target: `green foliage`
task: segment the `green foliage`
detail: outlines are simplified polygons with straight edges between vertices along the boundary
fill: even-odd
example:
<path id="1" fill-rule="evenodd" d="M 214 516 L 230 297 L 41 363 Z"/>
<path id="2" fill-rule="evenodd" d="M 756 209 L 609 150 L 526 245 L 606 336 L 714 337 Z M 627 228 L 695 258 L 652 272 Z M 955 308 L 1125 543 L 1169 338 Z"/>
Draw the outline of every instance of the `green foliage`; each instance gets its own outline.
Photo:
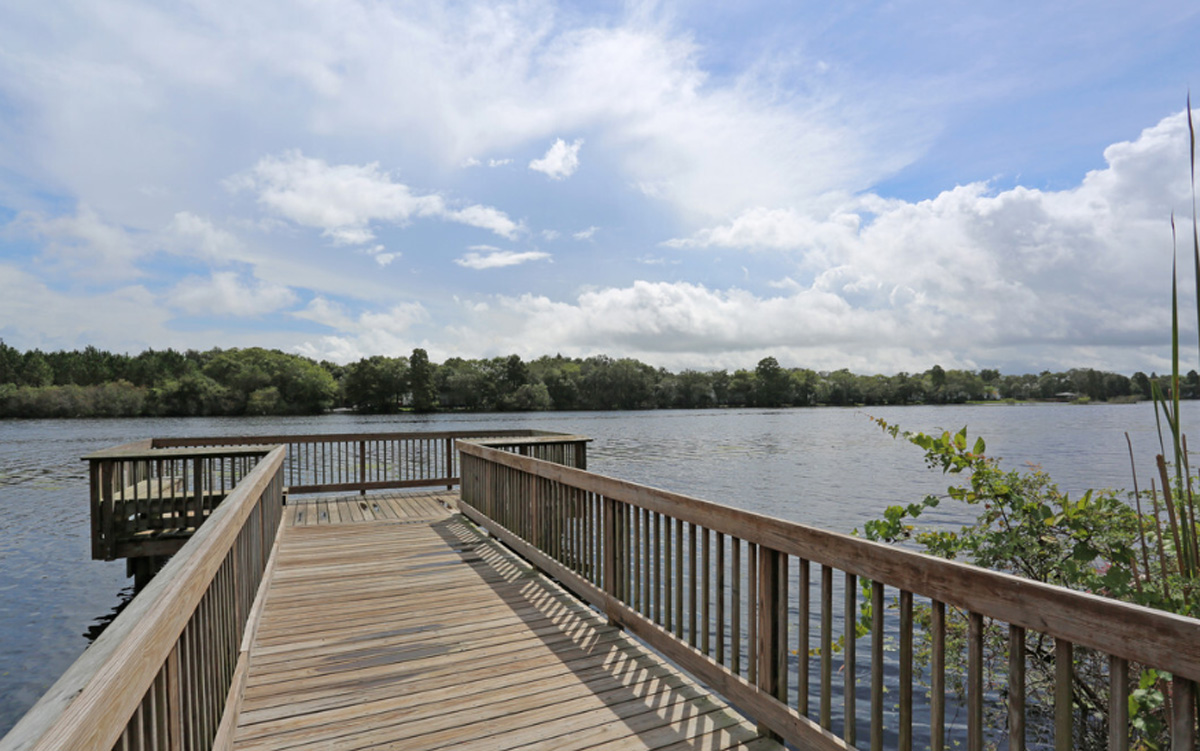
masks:
<path id="1" fill-rule="evenodd" d="M 409 360 L 410 372 L 409 376 L 413 410 L 421 413 L 435 411 L 437 402 L 437 396 L 435 382 L 435 367 L 429 360 L 425 349 L 418 348 L 413 350 Z"/>
<path id="2" fill-rule="evenodd" d="M 484 359 L 451 358 L 440 365 L 424 360 L 433 383 L 423 375 L 414 389 L 408 358 L 376 355 L 344 366 L 261 348 L 197 351 L 147 350 L 135 356 L 106 352 L 91 346 L 69 352 L 20 351 L 0 341 L 0 383 L 15 387 L 96 386 L 123 381 L 146 390 L 141 413 L 157 415 L 210 415 L 318 413 L 336 404 L 364 412 L 393 413 L 410 407 L 421 412 L 439 408 L 478 411 L 545 409 L 696 409 L 718 407 L 789 407 L 943 403 L 982 399 L 1052 398 L 1065 389 L 1094 400 L 1139 398 L 1141 388 L 1123 375 L 1078 369 L 1056 374 L 1013 376 L 990 370 L 975 372 L 936 367 L 918 374 L 858 375 L 846 369 L 829 372 L 784 367 L 773 357 L 763 357 L 753 369 L 669 372 L 630 358 L 545 356 L 526 363 L 518 354 Z M 66 414 L 62 393 L 37 399 L 27 394 L 18 402 L 0 402 L 0 417 Z M 1200 397 L 1200 374 L 1193 374 L 1181 384 L 1182 398 Z M 130 405 L 97 405 L 91 414 L 125 414 Z M 1169 378 L 1139 376 L 1145 379 L 1148 396 L 1152 381 L 1169 390 Z M 279 398 L 267 400 L 260 390 L 275 388 Z M 196 379 L 201 375 L 215 383 L 216 387 Z"/>
<path id="3" fill-rule="evenodd" d="M 996 458 L 988 456 L 983 438 L 970 439 L 966 429 L 933 435 L 900 431 L 899 427 L 876 418 L 875 422 L 890 436 L 906 440 L 923 450 L 926 465 L 956 479 L 943 496 L 929 496 L 917 503 L 889 507 L 881 518 L 864 524 L 864 537 L 881 542 L 910 544 L 931 555 L 960 560 L 1042 582 L 1156 607 L 1181 608 L 1181 602 L 1164 600 L 1159 589 L 1150 585 L 1151 566 L 1159 562 L 1158 553 L 1149 551 L 1143 541 L 1156 539 L 1152 519 L 1145 518 L 1117 492 L 1089 490 L 1076 499 L 1060 491 L 1045 472 L 1035 467 L 1022 471 L 1005 469 Z M 1080 716 L 1077 748 L 1103 748 L 1105 742 L 1107 675 L 1104 657 L 1080 648 L 1074 655 L 1073 699 Z M 1054 642 L 1038 635 L 1027 644 L 1027 689 L 1030 706 L 1052 706 L 1054 678 Z M 1131 709 L 1141 742 L 1151 747 L 1161 729 L 1161 688 L 1153 677 L 1132 696 Z M 921 529 L 914 523 L 924 512 L 947 500 L 975 508 L 975 521 L 956 530 L 934 527 Z M 967 615 L 950 607 L 947 613 L 947 672 L 955 681 L 965 674 L 963 645 Z M 985 667 L 988 685 L 1003 685 L 1003 671 L 994 666 L 1008 664 L 1006 631 L 993 622 L 985 628 Z M 1003 710 L 993 707 L 988 721 L 996 728 L 1004 727 Z M 929 619 L 928 605 L 917 609 L 917 620 Z M 1035 735 L 1049 731 L 1034 722 L 1030 729 Z M 860 628 L 869 621 L 869 614 L 860 614 Z M 966 687 L 956 685 L 961 697 Z"/>
<path id="4" fill-rule="evenodd" d="M 1117 492 L 1089 490 L 1075 500 L 1060 490 L 1043 470 L 1034 467 L 1024 471 L 1004 469 L 998 460 L 985 454 L 986 444 L 982 437 L 970 442 L 966 429 L 934 435 L 898 431 L 898 427 L 876 419 L 881 428 L 894 437 L 901 437 L 922 449 L 927 466 L 965 479 L 947 489 L 945 499 L 978 508 L 974 522 L 955 531 L 942 528 L 918 529 L 913 523 L 925 510 L 938 506 L 944 499 L 930 495 L 918 503 L 889 507 L 882 518 L 863 525 L 866 538 L 883 542 L 911 541 L 930 554 L 949 559 L 963 559 L 974 564 L 1039 581 L 1135 601 L 1149 600 L 1136 586 L 1139 533 L 1143 525 L 1135 510 Z"/>
<path id="5" fill-rule="evenodd" d="M 341 383 L 341 389 L 344 402 L 362 412 L 379 413 L 394 413 L 399 411 L 409 390 L 409 365 L 406 359 L 375 356 L 360 361 L 347 367 Z"/>

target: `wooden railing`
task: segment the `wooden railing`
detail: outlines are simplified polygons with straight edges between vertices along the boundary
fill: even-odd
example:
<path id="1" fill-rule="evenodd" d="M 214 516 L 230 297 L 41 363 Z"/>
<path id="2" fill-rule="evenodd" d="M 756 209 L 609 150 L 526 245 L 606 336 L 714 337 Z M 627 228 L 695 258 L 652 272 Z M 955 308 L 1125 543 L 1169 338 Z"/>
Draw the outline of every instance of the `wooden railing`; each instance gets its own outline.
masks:
<path id="1" fill-rule="evenodd" d="M 1196 748 L 1196 680 L 1200 679 L 1200 621 L 923 555 L 462 441 L 461 511 L 588 602 L 717 691 L 760 723 L 761 729 L 804 749 L 888 748 L 913 749 L 915 725 L 923 745 L 939 751 L 955 742 L 946 731 L 964 735 L 966 748 L 975 751 L 996 739 L 1011 749 L 1026 748 L 1026 660 L 1051 660 L 1054 686 L 1049 719 L 1030 722 L 1053 735 L 1054 749 L 1075 749 L 1079 721 L 1072 700 L 1074 665 L 1085 649 L 1098 651 L 1108 682 L 1108 749 L 1128 749 L 1130 681 L 1141 667 L 1169 671 L 1170 736 L 1174 750 Z M 1010 660 L 1000 685 L 984 685 L 985 638 L 1005 627 Z M 964 656 L 964 699 L 948 688 L 947 658 Z M 869 652 L 860 657 L 855 627 L 867 603 Z M 985 705 L 1006 715 L 1007 727 L 985 727 Z M 927 702 L 914 690 L 919 672 L 930 682 Z M 962 635 L 949 629 L 953 614 L 961 614 L 967 625 Z M 966 723 L 947 716 L 949 710 L 966 714 Z M 913 649 L 918 636 L 929 650 Z M 965 655 L 954 650 L 959 635 Z"/>
<path id="2" fill-rule="evenodd" d="M 220 503 L 269 451 L 268 446 L 191 449 L 155 449 L 149 440 L 92 453 L 84 458 L 89 463 L 93 558 L 100 560 L 170 556 L 179 550 L 193 532 L 210 516 Z"/>
<path id="3" fill-rule="evenodd" d="M 586 467 L 586 446 L 588 438 L 534 430 L 499 430 L 386 433 L 203 437 L 155 439 L 150 443 L 153 448 L 190 447 L 218 447 L 279 444 L 287 447 L 285 478 L 289 494 L 379 490 L 445 485 L 450 488 L 459 483 L 458 455 L 454 450 L 454 440 L 462 438 L 499 439 L 506 450 L 536 450 L 544 458 L 550 458 L 548 452 L 558 451 L 576 466 Z"/>
<path id="4" fill-rule="evenodd" d="M 76 751 L 87 749 L 209 749 L 232 730 L 226 703 L 235 696 L 246 667 L 246 637 L 257 609 L 257 597 L 282 519 L 284 447 L 262 448 L 260 457 L 183 547 L 117 617 L 84 654 L 0 742 L 0 750 L 49 749 Z"/>

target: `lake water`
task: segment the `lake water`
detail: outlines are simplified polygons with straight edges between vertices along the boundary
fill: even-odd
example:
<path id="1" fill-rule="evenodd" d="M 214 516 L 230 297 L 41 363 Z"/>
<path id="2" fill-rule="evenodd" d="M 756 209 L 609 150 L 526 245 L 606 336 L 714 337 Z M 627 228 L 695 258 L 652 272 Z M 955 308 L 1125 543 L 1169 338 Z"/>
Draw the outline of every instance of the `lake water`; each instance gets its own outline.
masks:
<path id="1" fill-rule="evenodd" d="M 880 515 L 885 506 L 944 491 L 948 480 L 925 466 L 919 449 L 882 433 L 867 417 L 878 416 L 912 431 L 968 430 L 987 439 L 989 454 L 1003 457 L 1008 466 L 1037 463 L 1073 495 L 1089 487 L 1131 487 L 1125 432 L 1129 432 L 1138 453 L 1141 482 L 1147 485 L 1157 444 L 1153 408 L 1147 404 L 1074 406 L 1054 404 L 835 409 L 603 412 L 376 417 L 342 414 L 296 418 L 207 418 L 0 422 L 0 736 L 6 731 L 86 648 L 88 631 L 108 619 L 128 588 L 124 563 L 91 561 L 86 466 L 79 457 L 96 450 L 143 438 L 168 436 L 531 428 L 583 434 L 595 439 L 589 454 L 590 470 L 837 531 L 849 531 Z M 957 525 L 971 516 L 944 503 L 930 522 Z M 1200 405 L 1185 404 L 1185 426 L 1200 418 Z"/>

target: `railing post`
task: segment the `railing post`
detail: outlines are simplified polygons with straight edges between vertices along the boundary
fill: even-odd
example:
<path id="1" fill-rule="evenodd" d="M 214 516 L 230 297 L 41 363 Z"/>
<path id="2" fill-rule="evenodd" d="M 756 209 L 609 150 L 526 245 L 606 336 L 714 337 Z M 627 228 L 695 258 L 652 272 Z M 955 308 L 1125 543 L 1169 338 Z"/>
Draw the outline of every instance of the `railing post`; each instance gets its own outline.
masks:
<path id="1" fill-rule="evenodd" d="M 604 497 L 602 506 L 603 524 L 602 566 L 604 582 L 604 592 L 613 599 L 617 599 L 616 575 L 616 556 L 617 528 L 616 516 L 617 510 L 615 499 Z M 616 620 L 609 612 L 608 619 L 610 625 L 618 625 Z"/>
<path id="2" fill-rule="evenodd" d="M 365 487 L 366 479 L 366 441 L 361 439 L 358 443 L 358 453 L 359 457 L 358 466 L 358 479 L 360 486 L 360 496 L 366 496 L 366 491 Z"/>
<path id="3" fill-rule="evenodd" d="M 454 478 L 453 463 L 454 438 L 447 437 L 445 440 L 446 444 L 446 458 L 445 462 L 446 468 L 446 476 L 448 479 L 446 487 L 447 490 L 453 490 L 453 484 L 452 479 Z M 460 486 L 461 484 L 461 476 L 460 478 Z"/>
<path id="4" fill-rule="evenodd" d="M 530 525 L 530 542 L 539 550 L 546 552 L 543 547 L 544 539 L 540 509 L 540 489 L 537 476 L 530 476 L 529 480 L 531 484 L 529 521 Z"/>
<path id="5" fill-rule="evenodd" d="M 1173 676 L 1171 684 L 1171 747 L 1173 751 L 1194 751 L 1195 746 L 1196 708 L 1195 683 L 1189 679 L 1178 676 Z"/>
<path id="6" fill-rule="evenodd" d="M 203 461 L 200 457 L 193 460 L 193 473 L 194 491 L 193 495 L 195 507 L 193 512 L 195 528 L 198 528 L 203 521 L 203 499 L 204 493 L 203 470 Z"/>
<path id="7" fill-rule="evenodd" d="M 758 561 L 758 584 L 756 616 L 757 622 L 757 686 L 764 693 L 776 698 L 785 695 L 786 689 L 785 675 L 779 666 L 785 659 L 784 647 L 780 644 L 786 637 L 780 633 L 783 622 L 780 611 L 782 606 L 781 587 L 783 583 L 779 575 L 781 566 L 781 554 L 776 550 L 760 546 Z M 760 722 L 759 731 L 761 735 L 778 740 L 780 736 Z"/>

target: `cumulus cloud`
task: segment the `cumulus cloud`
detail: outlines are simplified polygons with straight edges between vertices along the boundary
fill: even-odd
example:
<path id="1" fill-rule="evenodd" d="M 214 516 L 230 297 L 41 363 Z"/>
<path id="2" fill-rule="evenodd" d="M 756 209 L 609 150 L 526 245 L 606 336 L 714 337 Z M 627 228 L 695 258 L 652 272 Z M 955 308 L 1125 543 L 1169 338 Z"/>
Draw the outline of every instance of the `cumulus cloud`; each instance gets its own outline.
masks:
<path id="1" fill-rule="evenodd" d="M 511 266 L 549 258 L 550 254 L 539 251 L 526 251 L 522 252 L 501 250 L 487 246 L 473 246 L 472 251 L 459 258 L 455 259 L 455 263 L 464 267 L 478 270 Z"/>
<path id="2" fill-rule="evenodd" d="M 263 157 L 249 171 L 231 178 L 227 184 L 234 190 L 245 189 L 257 192 L 259 205 L 299 225 L 320 229 L 337 244 L 364 244 L 375 239 L 370 223 L 380 221 L 402 226 L 421 218 L 437 218 L 487 230 L 511 240 L 521 227 L 500 210 L 483 205 L 452 206 L 437 193 L 417 194 L 409 186 L 397 182 L 376 163 L 331 165 L 321 159 L 304 156 L 300 151 L 290 151 L 278 156 Z"/>
<path id="3" fill-rule="evenodd" d="M 560 137 L 551 146 L 542 158 L 533 160 L 528 164 L 531 170 L 542 172 L 554 180 L 562 180 L 576 172 L 580 164 L 578 153 L 583 143 L 583 139 L 577 139 L 569 145 Z"/>
<path id="4" fill-rule="evenodd" d="M 296 312 L 295 316 L 333 329 L 336 333 L 305 341 L 296 348 L 300 353 L 318 360 L 325 359 L 343 363 L 354 361 L 368 356 L 382 354 L 390 356 L 407 355 L 414 346 L 421 346 L 410 332 L 414 327 L 429 320 L 429 313 L 421 303 L 412 301 L 395 304 L 382 311 L 365 310 L 353 313 L 340 303 L 318 296 L 312 300 L 304 310 Z"/>
<path id="5" fill-rule="evenodd" d="M 748 210 L 727 223 L 664 244 L 690 253 L 705 248 L 779 255 L 791 271 L 768 282 L 765 293 L 736 288 L 718 289 L 690 282 L 649 282 L 587 290 L 568 300 L 533 294 L 493 299 L 487 316 L 473 319 L 470 329 L 519 352 L 639 353 L 653 362 L 679 366 L 743 365 L 769 353 L 791 363 L 820 368 L 857 367 L 864 370 L 924 370 L 936 361 L 947 367 L 984 367 L 1000 364 L 1027 369 L 1087 366 L 1133 370 L 1163 368 L 1164 339 L 1169 329 L 1167 298 L 1171 245 L 1168 212 L 1190 209 L 1186 119 L 1182 112 L 1105 151 L 1106 167 L 1091 172 L 1074 188 L 1054 192 L 1019 187 L 996 191 L 983 182 L 960 186 L 926 201 L 910 202 L 867 195 L 849 200 L 822 217 L 789 208 Z"/>
<path id="6" fill-rule="evenodd" d="M 192 276 L 186 277 L 178 283 L 168 296 L 169 302 L 175 308 L 193 315 L 247 317 L 252 317 L 274 312 L 294 304 L 297 299 L 296 293 L 284 286 L 260 280 L 243 280 L 236 272 L 215 272 L 208 279 Z"/>
<path id="7" fill-rule="evenodd" d="M 167 229 L 167 233 L 180 240 L 184 247 L 211 262 L 221 263 L 241 258 L 244 252 L 243 245 L 234 234 L 215 225 L 210 219 L 185 211 L 175 213 Z"/>
<path id="8" fill-rule="evenodd" d="M 599 229 L 597 226 L 590 226 L 587 228 L 573 233 L 574 239 L 582 241 L 592 239 Z"/>

